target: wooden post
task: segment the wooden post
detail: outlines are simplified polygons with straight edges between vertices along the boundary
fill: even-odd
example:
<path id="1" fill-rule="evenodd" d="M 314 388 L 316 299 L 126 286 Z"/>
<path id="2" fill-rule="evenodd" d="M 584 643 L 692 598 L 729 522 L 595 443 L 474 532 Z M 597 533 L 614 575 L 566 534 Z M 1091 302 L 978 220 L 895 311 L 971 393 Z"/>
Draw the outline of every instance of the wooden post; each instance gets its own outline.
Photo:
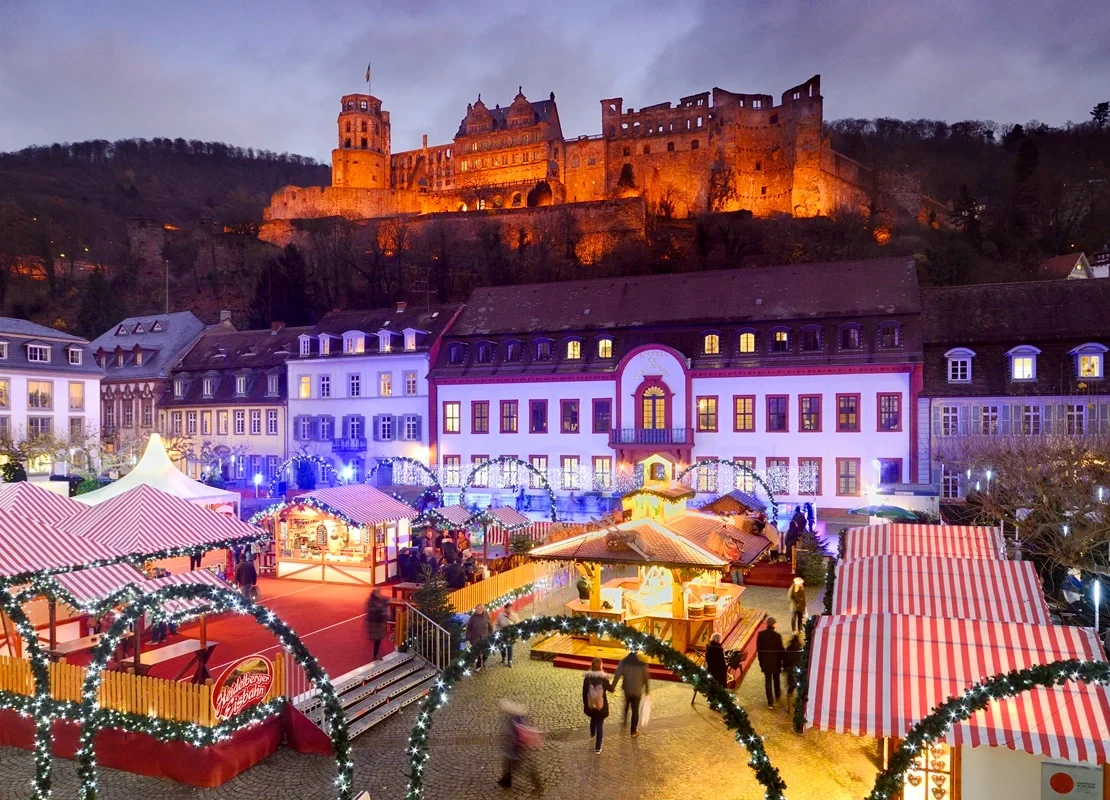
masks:
<path id="1" fill-rule="evenodd" d="M 56 620 L 56 601 L 50 598 L 49 603 L 49 650 L 55 650 L 57 643 Z"/>
<path id="2" fill-rule="evenodd" d="M 140 660 L 142 635 L 144 626 L 142 614 L 136 620 L 134 624 L 133 648 L 134 652 L 133 659 L 133 663 L 136 675 L 139 673 L 141 665 Z"/>
<path id="3" fill-rule="evenodd" d="M 200 639 L 202 646 L 207 646 L 207 628 L 206 630 L 207 619 L 206 615 L 201 614 L 199 623 Z"/>
<path id="4" fill-rule="evenodd" d="M 592 612 L 601 610 L 601 584 L 600 580 L 602 572 L 601 568 L 599 564 L 587 564 L 590 574 L 590 587 L 589 608 Z"/>
<path id="5" fill-rule="evenodd" d="M 686 618 L 685 595 L 685 591 L 680 576 L 676 570 L 671 570 L 672 582 L 672 617 L 676 620 Z"/>
<path id="6" fill-rule="evenodd" d="M 403 645 L 405 641 L 407 618 L 407 606 L 402 603 L 395 606 L 395 648 L 399 648 Z"/>

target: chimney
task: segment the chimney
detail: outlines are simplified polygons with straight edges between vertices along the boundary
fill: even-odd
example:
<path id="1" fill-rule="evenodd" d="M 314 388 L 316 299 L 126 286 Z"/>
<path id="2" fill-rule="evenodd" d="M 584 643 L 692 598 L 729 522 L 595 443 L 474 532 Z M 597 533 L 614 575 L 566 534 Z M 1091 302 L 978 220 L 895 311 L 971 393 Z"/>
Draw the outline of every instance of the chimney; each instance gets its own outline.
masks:
<path id="1" fill-rule="evenodd" d="M 422 138 L 422 148 L 426 150 L 428 146 L 428 135 L 425 133 Z"/>
<path id="2" fill-rule="evenodd" d="M 285 323 L 282 321 L 271 321 L 271 334 L 273 335 L 280 331 L 285 327 Z"/>
<path id="3" fill-rule="evenodd" d="M 405 311 L 407 307 L 407 302 L 403 301 L 396 301 L 396 313 L 401 313 Z"/>

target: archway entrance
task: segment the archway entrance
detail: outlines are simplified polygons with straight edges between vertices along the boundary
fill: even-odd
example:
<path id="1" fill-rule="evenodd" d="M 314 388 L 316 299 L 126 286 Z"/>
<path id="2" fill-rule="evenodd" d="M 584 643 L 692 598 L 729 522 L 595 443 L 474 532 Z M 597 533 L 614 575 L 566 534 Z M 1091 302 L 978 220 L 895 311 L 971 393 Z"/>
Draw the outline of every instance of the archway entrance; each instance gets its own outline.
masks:
<path id="1" fill-rule="evenodd" d="M 500 468 L 506 466 L 512 467 L 512 482 L 509 486 L 502 483 L 500 488 L 519 488 L 523 491 L 524 483 L 515 479 L 521 467 L 534 479 L 529 481 L 530 485 L 535 485 L 546 490 L 550 504 L 550 517 L 552 522 L 558 522 L 555 494 L 546 475 L 530 463 L 511 456 L 504 456 L 478 463 L 473 466 L 466 479 L 461 490 L 459 504 L 465 506 L 467 490 L 477 488 L 474 483 L 478 476 L 485 476 L 483 488 L 487 488 L 493 481 L 489 479 L 491 467 Z"/>

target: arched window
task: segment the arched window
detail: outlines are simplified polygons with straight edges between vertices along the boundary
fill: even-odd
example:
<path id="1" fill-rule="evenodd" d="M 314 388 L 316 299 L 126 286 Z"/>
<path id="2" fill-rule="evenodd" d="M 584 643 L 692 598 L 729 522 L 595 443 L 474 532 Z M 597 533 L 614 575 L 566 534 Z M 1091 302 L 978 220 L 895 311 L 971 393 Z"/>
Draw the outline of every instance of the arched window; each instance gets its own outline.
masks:
<path id="1" fill-rule="evenodd" d="M 449 345 L 448 352 L 448 362 L 452 365 L 460 365 L 464 362 L 466 349 L 465 345 L 456 342 Z"/>
<path id="2" fill-rule="evenodd" d="M 518 340 L 511 340 L 506 343 L 506 351 L 505 360 L 511 362 L 516 362 L 521 360 L 522 354 L 522 343 Z"/>
<path id="3" fill-rule="evenodd" d="M 717 355 L 720 351 L 720 338 L 718 333 L 709 333 L 704 336 L 703 343 L 703 355 Z"/>
<path id="4" fill-rule="evenodd" d="M 790 350 L 790 335 L 788 329 L 778 329 L 772 332 L 771 345 L 771 353 L 788 353 Z"/>
<path id="5" fill-rule="evenodd" d="M 666 428 L 666 394 L 660 386 L 650 386 L 643 391 L 641 396 L 642 408 L 642 428 L 650 430 Z"/>
<path id="6" fill-rule="evenodd" d="M 1081 380 L 1097 380 L 1105 377 L 1105 360 L 1108 350 L 1106 346 L 1096 343 L 1086 343 L 1070 351 L 1069 354 L 1075 358 L 1076 376 Z"/>
<path id="7" fill-rule="evenodd" d="M 581 342 L 578 340 L 571 340 L 567 342 L 566 351 L 566 358 L 569 360 L 577 360 L 581 359 Z"/>
<path id="8" fill-rule="evenodd" d="M 756 337 L 754 332 L 748 331 L 740 333 L 739 340 L 739 352 L 742 354 L 754 354 L 756 351 Z"/>
<path id="9" fill-rule="evenodd" d="M 552 357 L 552 342 L 549 340 L 545 340 L 541 339 L 536 342 L 536 352 L 535 357 L 537 361 L 549 361 Z"/>
<path id="10" fill-rule="evenodd" d="M 800 349 L 804 352 L 819 352 L 822 348 L 822 332 L 820 327 L 814 325 L 804 327 L 801 332 L 801 338 Z"/>
<path id="11" fill-rule="evenodd" d="M 492 344 L 488 342 L 480 342 L 477 346 L 475 359 L 476 363 L 487 364 L 492 361 L 493 349 Z"/>
<path id="12" fill-rule="evenodd" d="M 841 350 L 856 350 L 860 349 L 862 345 L 861 332 L 860 326 L 856 324 L 844 324 L 839 331 L 839 346 Z"/>
<path id="13" fill-rule="evenodd" d="M 1006 353 L 1010 363 L 1010 379 L 1015 382 L 1026 381 L 1035 381 L 1037 377 L 1037 357 L 1041 352 L 1038 348 L 1027 345 L 1019 345 Z"/>
<path id="14" fill-rule="evenodd" d="M 878 333 L 878 347 L 884 349 L 892 349 L 901 347 L 902 340 L 901 333 L 901 324 L 897 322 L 884 322 L 879 326 Z"/>
<path id="15" fill-rule="evenodd" d="M 605 359 L 612 358 L 612 351 L 613 339 L 604 336 L 603 338 L 599 339 L 597 345 L 597 352 L 598 358 Z"/>

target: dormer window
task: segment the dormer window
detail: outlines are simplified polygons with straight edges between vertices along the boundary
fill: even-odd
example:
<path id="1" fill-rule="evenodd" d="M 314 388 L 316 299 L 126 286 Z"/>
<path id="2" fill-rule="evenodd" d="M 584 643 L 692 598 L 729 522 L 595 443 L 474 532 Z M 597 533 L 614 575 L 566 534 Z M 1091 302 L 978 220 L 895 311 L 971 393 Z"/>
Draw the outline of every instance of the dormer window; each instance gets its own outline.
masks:
<path id="1" fill-rule="evenodd" d="M 361 334 L 346 334 L 344 337 L 344 353 L 349 354 L 361 354 L 365 352 L 365 337 Z"/>
<path id="2" fill-rule="evenodd" d="M 145 333 L 145 330 L 140 322 L 136 324 L 133 333 L 137 335 L 137 334 L 141 334 Z"/>
<path id="3" fill-rule="evenodd" d="M 709 333 L 704 335 L 703 340 L 703 355 L 718 355 L 720 352 L 720 336 L 716 333 Z"/>
<path id="4" fill-rule="evenodd" d="M 1010 350 L 1006 354 L 1010 361 L 1010 378 L 1012 382 L 1035 381 L 1037 373 L 1037 357 L 1041 351 L 1033 346 L 1021 345 Z"/>
<path id="5" fill-rule="evenodd" d="M 754 332 L 748 331 L 740 333 L 738 349 L 740 354 L 754 354 L 756 351 L 756 337 Z"/>
<path id="6" fill-rule="evenodd" d="M 235 392 L 237 396 L 244 396 L 247 392 L 247 377 L 244 375 L 240 375 L 235 377 Z"/>
<path id="7" fill-rule="evenodd" d="M 271 374 L 267 376 L 267 394 L 271 396 L 276 396 L 279 392 L 279 376 L 276 374 Z"/>
<path id="8" fill-rule="evenodd" d="M 536 361 L 549 361 L 552 357 L 552 342 L 549 340 L 539 340 L 536 344 Z"/>
<path id="9" fill-rule="evenodd" d="M 392 351 L 391 338 L 392 334 L 388 331 L 381 331 L 378 333 L 379 345 L 379 352 L 384 353 L 388 353 Z"/>
<path id="10" fill-rule="evenodd" d="M 410 352 L 415 351 L 416 347 L 416 332 L 412 330 L 404 330 L 404 347 L 405 351 Z"/>
<path id="11" fill-rule="evenodd" d="M 1100 344 L 1094 343 L 1088 343 L 1076 348 L 1069 352 L 1076 360 L 1076 376 L 1082 380 L 1099 380 L 1105 377 L 1105 359 L 1108 348 Z"/>
<path id="12" fill-rule="evenodd" d="M 612 353 L 613 339 L 606 337 L 604 337 L 598 340 L 597 351 L 598 358 L 603 359 L 608 359 L 612 358 Z"/>
<path id="13" fill-rule="evenodd" d="M 477 346 L 475 359 L 476 363 L 487 364 L 492 363 L 493 346 L 488 342 L 480 342 Z"/>
<path id="14" fill-rule="evenodd" d="M 882 349 L 893 349 L 901 347 L 901 325 L 896 322 L 885 322 L 880 325 L 878 331 L 878 347 Z"/>
<path id="15" fill-rule="evenodd" d="M 160 321 L 156 321 L 152 324 L 151 332 L 162 332 L 164 329 Z"/>
<path id="16" fill-rule="evenodd" d="M 8 342 L 4 341 L 5 342 L 0 342 L 0 360 L 6 360 L 8 357 Z"/>
<path id="17" fill-rule="evenodd" d="M 790 349 L 790 338 L 789 331 L 785 329 L 779 329 L 772 332 L 771 345 L 771 353 L 788 353 Z"/>
<path id="18" fill-rule="evenodd" d="M 581 360 L 581 341 L 577 340 L 571 340 L 567 342 L 566 351 L 566 358 L 569 360 Z"/>
<path id="19" fill-rule="evenodd" d="M 50 347 L 43 345 L 27 345 L 27 360 L 30 362 L 50 362 Z"/>
<path id="20" fill-rule="evenodd" d="M 300 356 L 307 356 L 311 354 L 311 339 L 307 336 L 299 336 L 299 352 Z"/>
<path id="21" fill-rule="evenodd" d="M 124 324 L 120 324 L 117 329 L 116 334 L 118 336 L 124 336 L 128 335 L 128 330 Z"/>
<path id="22" fill-rule="evenodd" d="M 68 360 L 70 365 L 80 366 L 83 361 L 83 351 L 79 348 L 74 347 L 68 349 Z"/>
<path id="23" fill-rule="evenodd" d="M 184 380 L 180 378 L 174 380 L 174 397 L 179 399 L 184 396 Z"/>
<path id="24" fill-rule="evenodd" d="M 822 348 L 821 328 L 817 326 L 807 326 L 801 330 L 801 338 L 800 349 L 804 352 L 819 352 Z"/>
<path id="25" fill-rule="evenodd" d="M 945 353 L 947 361 L 947 376 L 948 383 L 970 383 L 972 379 L 972 360 L 975 355 L 974 351 L 966 348 L 955 348 Z"/>
<path id="26" fill-rule="evenodd" d="M 140 367 L 143 363 L 143 351 L 139 350 L 135 352 L 135 365 Z M 72 351 L 71 354 L 71 363 L 75 363 L 72 360 Z M 81 351 L 75 351 L 79 353 Z M 78 363 L 80 363 L 78 359 Z"/>
<path id="27" fill-rule="evenodd" d="M 517 340 L 511 340 L 506 343 L 506 350 L 505 361 L 512 362 L 517 362 L 521 360 L 522 356 L 522 343 Z"/>
<path id="28" fill-rule="evenodd" d="M 846 324 L 839 329 L 839 345 L 841 350 L 857 350 L 861 349 L 862 345 L 861 329 L 859 325 L 853 324 Z"/>
<path id="29" fill-rule="evenodd" d="M 202 395 L 206 398 L 210 398 L 213 396 L 214 386 L 214 379 L 210 377 L 207 377 L 202 380 Z"/>
<path id="30" fill-rule="evenodd" d="M 116 366 L 120 367 L 124 366 L 125 356 L 123 352 L 117 352 L 116 357 Z"/>
<path id="31" fill-rule="evenodd" d="M 464 363 L 466 350 L 465 345 L 457 342 L 449 345 L 448 352 L 448 363 L 452 365 L 460 365 Z"/>

